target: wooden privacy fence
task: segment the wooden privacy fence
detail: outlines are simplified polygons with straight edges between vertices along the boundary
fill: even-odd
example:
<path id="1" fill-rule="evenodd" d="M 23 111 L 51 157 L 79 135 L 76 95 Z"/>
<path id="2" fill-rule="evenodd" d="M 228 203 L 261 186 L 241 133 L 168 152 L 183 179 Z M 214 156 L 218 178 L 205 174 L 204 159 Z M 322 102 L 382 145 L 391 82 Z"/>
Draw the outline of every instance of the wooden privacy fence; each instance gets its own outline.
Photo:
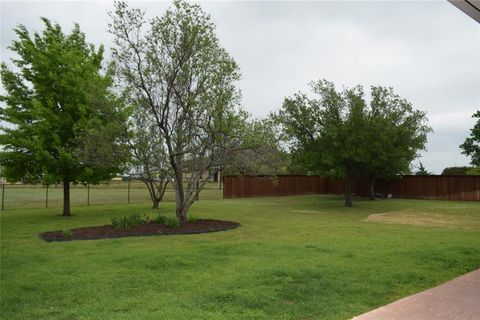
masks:
<path id="1" fill-rule="evenodd" d="M 312 194 L 343 194 L 344 184 L 342 180 L 317 176 L 283 175 L 274 177 L 264 176 L 224 176 L 224 198 L 240 198 L 270 196 L 303 195 Z M 405 176 L 394 179 L 378 179 L 375 184 L 375 192 L 386 194 L 390 193 L 397 198 L 455 200 L 480 201 L 480 176 Z M 353 194 L 368 195 L 368 185 L 366 179 L 354 179 L 352 187 Z"/>

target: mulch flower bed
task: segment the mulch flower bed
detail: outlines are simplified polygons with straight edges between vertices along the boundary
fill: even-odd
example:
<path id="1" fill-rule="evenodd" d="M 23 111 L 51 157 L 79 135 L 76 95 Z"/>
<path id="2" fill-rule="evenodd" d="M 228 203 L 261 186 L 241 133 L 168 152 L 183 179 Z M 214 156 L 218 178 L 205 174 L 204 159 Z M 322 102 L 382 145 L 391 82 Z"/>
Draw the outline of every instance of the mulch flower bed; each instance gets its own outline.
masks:
<path id="1" fill-rule="evenodd" d="M 240 226 L 238 222 L 205 219 L 201 219 L 193 223 L 185 223 L 175 229 L 171 229 L 162 224 L 152 222 L 128 229 L 115 229 L 110 225 L 97 226 L 77 228 L 69 230 L 71 233 L 69 238 L 65 238 L 63 231 L 50 231 L 39 234 L 40 238 L 41 238 L 48 242 L 55 241 L 85 240 L 111 238 L 115 238 L 133 236 L 169 235 L 172 234 L 195 234 L 222 231 L 236 228 Z"/>

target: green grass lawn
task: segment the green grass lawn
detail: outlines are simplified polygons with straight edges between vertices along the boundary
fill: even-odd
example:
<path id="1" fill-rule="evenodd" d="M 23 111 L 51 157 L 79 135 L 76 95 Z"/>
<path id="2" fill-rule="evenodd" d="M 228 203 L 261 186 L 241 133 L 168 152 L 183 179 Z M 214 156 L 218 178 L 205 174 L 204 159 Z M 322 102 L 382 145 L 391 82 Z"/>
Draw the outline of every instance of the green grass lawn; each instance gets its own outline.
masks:
<path id="1" fill-rule="evenodd" d="M 47 243 L 37 237 L 38 232 L 110 223 L 110 217 L 130 213 L 152 213 L 148 203 L 127 205 L 109 205 L 73 208 L 74 217 L 66 218 L 58 216 L 59 209 L 30 209 L 5 211 L 1 213 L 1 319 L 346 319 L 395 300 L 433 286 L 480 267 L 480 203 L 405 200 L 355 201 L 355 208 L 344 208 L 342 198 L 333 196 L 298 196 L 288 197 L 206 201 L 197 202 L 191 210 L 198 217 L 239 221 L 243 226 L 229 231 L 199 235 L 183 235 L 136 237 L 117 239 Z M 408 217 L 431 217 L 448 222 L 432 227 L 427 219 L 420 225 L 409 225 Z M 376 213 L 386 213 L 380 217 L 392 215 L 395 219 L 379 222 L 367 222 L 367 216 Z M 174 204 L 170 202 L 163 205 L 172 213 Z M 451 223 L 457 219 L 463 223 Z"/>

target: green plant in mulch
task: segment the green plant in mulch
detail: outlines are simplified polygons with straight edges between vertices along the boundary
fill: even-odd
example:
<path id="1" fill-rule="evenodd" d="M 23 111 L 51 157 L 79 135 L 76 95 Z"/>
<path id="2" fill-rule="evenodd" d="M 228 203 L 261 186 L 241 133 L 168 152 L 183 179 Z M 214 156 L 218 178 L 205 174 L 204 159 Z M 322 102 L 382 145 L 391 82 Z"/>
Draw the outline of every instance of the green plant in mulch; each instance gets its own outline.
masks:
<path id="1" fill-rule="evenodd" d="M 116 229 L 128 229 L 136 227 L 143 224 L 149 223 L 149 218 L 145 216 L 143 217 L 138 214 L 132 214 L 128 216 L 114 217 L 111 218 L 113 228 Z"/>
<path id="2" fill-rule="evenodd" d="M 72 238 L 73 233 L 70 229 L 66 229 L 62 231 L 62 235 L 64 239 L 68 239 L 68 240 Z"/>
<path id="3" fill-rule="evenodd" d="M 175 217 L 173 218 L 166 218 L 166 219 L 164 223 L 166 227 L 172 229 L 176 229 L 180 227 L 180 221 Z"/>

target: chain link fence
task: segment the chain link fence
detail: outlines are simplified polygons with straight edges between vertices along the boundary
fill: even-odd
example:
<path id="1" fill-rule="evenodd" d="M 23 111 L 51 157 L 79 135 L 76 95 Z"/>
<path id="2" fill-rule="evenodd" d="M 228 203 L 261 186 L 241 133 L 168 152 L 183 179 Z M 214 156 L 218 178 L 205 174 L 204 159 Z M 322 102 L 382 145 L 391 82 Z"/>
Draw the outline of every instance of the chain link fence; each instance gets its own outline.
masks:
<path id="1" fill-rule="evenodd" d="M 110 182 L 97 185 L 90 185 L 72 184 L 70 188 L 70 194 L 71 206 L 88 206 L 110 204 L 150 203 L 151 201 L 147 187 L 142 181 L 111 181 Z M 61 208 L 63 205 L 63 187 L 61 184 L 53 185 L 6 183 L 1 185 L 1 210 L 19 209 L 26 208 Z M 215 200 L 223 198 L 223 185 L 217 182 L 208 182 L 199 194 L 199 200 Z M 175 201 L 175 194 L 173 186 L 169 184 L 164 195 L 163 201 Z"/>

